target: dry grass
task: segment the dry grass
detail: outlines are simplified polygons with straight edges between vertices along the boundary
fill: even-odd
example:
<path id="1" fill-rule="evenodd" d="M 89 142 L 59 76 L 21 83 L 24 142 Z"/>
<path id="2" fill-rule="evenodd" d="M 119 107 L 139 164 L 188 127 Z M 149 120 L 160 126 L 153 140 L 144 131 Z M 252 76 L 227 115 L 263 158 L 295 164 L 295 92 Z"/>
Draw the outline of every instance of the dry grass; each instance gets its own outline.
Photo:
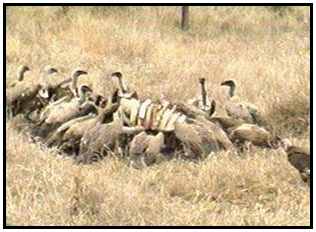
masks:
<path id="1" fill-rule="evenodd" d="M 179 7 L 123 7 L 90 8 L 72 7 L 65 16 L 60 7 L 8 7 L 7 12 L 7 42 L 6 47 L 7 83 L 14 80 L 14 72 L 19 64 L 28 64 L 35 72 L 27 78 L 36 82 L 38 70 L 48 63 L 58 68 L 67 76 L 76 65 L 88 69 L 90 75 L 81 80 L 103 94 L 109 94 L 114 87 L 106 75 L 113 71 L 120 71 L 126 75 L 129 85 L 144 97 L 159 98 L 162 94 L 171 99 L 186 100 L 196 95 L 198 77 L 206 77 L 211 96 L 221 101 L 223 89 L 218 88 L 220 82 L 233 77 L 239 83 L 237 92 L 242 98 L 259 106 L 262 113 L 272 131 L 290 139 L 297 145 L 309 147 L 309 135 L 308 118 L 310 89 L 309 11 L 308 7 L 293 7 L 279 12 L 266 7 L 190 7 L 191 28 L 187 33 L 178 29 Z M 287 163 L 285 155 L 280 151 L 260 150 L 237 157 L 233 154 L 220 153 L 202 162 L 196 163 L 178 160 L 172 160 L 141 170 L 136 170 L 127 166 L 124 161 L 111 157 L 95 165 L 80 167 L 74 165 L 71 160 L 59 158 L 54 150 L 41 150 L 38 144 L 30 144 L 25 136 L 15 130 L 12 122 L 8 122 L 6 130 L 7 136 L 6 147 L 6 195 L 7 223 L 15 225 L 309 225 L 309 188 L 302 183 L 297 172 Z"/>

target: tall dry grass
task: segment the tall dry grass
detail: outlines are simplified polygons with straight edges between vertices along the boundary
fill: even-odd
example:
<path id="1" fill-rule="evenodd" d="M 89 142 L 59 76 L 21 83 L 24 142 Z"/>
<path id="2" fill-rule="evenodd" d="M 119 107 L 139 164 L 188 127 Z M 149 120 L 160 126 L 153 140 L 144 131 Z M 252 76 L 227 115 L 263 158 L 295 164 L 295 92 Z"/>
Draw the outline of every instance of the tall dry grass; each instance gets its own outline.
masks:
<path id="1" fill-rule="evenodd" d="M 237 95 L 258 106 L 267 122 L 267 126 L 272 132 L 291 139 L 296 145 L 309 146 L 309 130 L 308 121 L 310 86 L 309 7 L 293 7 L 278 9 L 266 7 L 190 7 L 190 31 L 184 32 L 179 29 L 180 7 L 72 7 L 65 9 L 61 7 L 7 7 L 6 24 L 7 41 L 6 48 L 7 83 L 14 80 L 16 67 L 21 64 L 28 64 L 34 70 L 27 78 L 36 81 L 40 68 L 47 64 L 55 66 L 66 76 L 75 67 L 80 66 L 88 70 L 90 76 L 82 78 L 81 82 L 90 84 L 97 92 L 107 95 L 114 89 L 107 75 L 113 71 L 121 71 L 126 77 L 131 88 L 137 90 L 141 96 L 156 99 L 163 95 L 169 99 L 186 100 L 196 95 L 198 77 L 206 77 L 210 96 L 221 102 L 224 90 L 218 87 L 221 81 L 232 78 L 238 82 Z M 286 161 L 285 155 L 280 151 L 259 150 L 239 157 L 229 153 L 221 153 L 198 163 L 176 160 L 165 162 L 143 170 L 135 170 L 127 166 L 123 160 L 111 157 L 93 166 L 77 167 L 69 160 L 58 158 L 54 150 L 40 150 L 39 144 L 29 144 L 26 137 L 14 129 L 14 122 L 8 122 L 7 127 L 6 173 L 7 223 L 17 225 L 309 225 L 309 190 L 301 181 L 297 172 Z"/>

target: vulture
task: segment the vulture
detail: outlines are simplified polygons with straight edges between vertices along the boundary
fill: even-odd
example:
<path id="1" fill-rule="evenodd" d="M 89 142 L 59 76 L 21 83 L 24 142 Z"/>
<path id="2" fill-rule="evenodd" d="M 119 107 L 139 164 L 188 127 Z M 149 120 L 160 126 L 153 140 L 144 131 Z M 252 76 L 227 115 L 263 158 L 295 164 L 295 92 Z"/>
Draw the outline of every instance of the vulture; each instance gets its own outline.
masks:
<path id="1" fill-rule="evenodd" d="M 229 117 L 221 117 L 217 116 L 219 117 L 213 117 L 209 119 L 212 122 L 216 123 L 224 129 L 226 133 L 229 133 L 231 130 L 231 128 L 235 128 L 245 123 L 244 122 L 244 121 L 240 119 L 237 119 Z"/>
<path id="2" fill-rule="evenodd" d="M 24 81 L 23 83 L 25 73 L 28 71 L 30 71 L 30 68 L 29 67 L 25 65 L 22 65 L 18 67 L 17 72 L 17 80 L 13 81 L 15 82 L 10 83 L 6 91 L 7 92 L 6 97 L 7 113 L 8 115 L 6 116 L 10 117 L 14 116 L 18 113 L 15 112 L 19 112 L 20 104 L 17 100 L 18 97 L 21 92 L 25 86 L 26 85 Z"/>
<path id="3" fill-rule="evenodd" d="M 30 71 L 30 68 L 29 67 L 25 65 L 22 65 L 18 67 L 17 74 L 17 81 L 16 79 L 13 83 L 9 84 L 9 88 L 12 88 L 16 86 L 17 85 L 18 85 L 24 80 L 24 76 L 27 71 Z"/>
<path id="4" fill-rule="evenodd" d="M 80 145 L 80 140 L 86 131 L 88 131 L 99 121 L 103 122 L 108 121 L 112 116 L 112 115 L 117 109 L 119 105 L 116 103 L 112 102 L 112 98 L 108 98 L 106 107 L 102 113 L 100 108 L 97 108 L 98 112 L 98 115 L 91 113 L 87 115 L 73 119 L 61 125 L 48 140 L 47 143 L 48 146 L 51 146 L 55 144 L 62 147 L 62 149 L 71 147 L 73 152 L 75 147 Z"/>
<path id="5" fill-rule="evenodd" d="M 240 101 L 240 99 L 235 95 L 236 87 L 236 82 L 233 80 L 228 80 L 221 83 L 221 86 L 228 86 L 229 88 L 229 95 L 230 99 L 226 102 L 225 107 L 226 111 L 228 115 L 229 116 L 236 119 L 241 119 L 245 121 L 247 123 L 257 123 L 259 120 L 258 110 L 256 106 L 247 102 Z"/>
<path id="6" fill-rule="evenodd" d="M 99 94 L 93 93 L 88 97 L 88 101 L 89 100 L 95 103 L 95 105 L 101 108 L 105 108 L 107 103 L 107 99 L 103 96 Z"/>
<path id="7" fill-rule="evenodd" d="M 85 71 L 83 71 L 79 69 L 76 69 L 72 72 L 71 77 L 71 82 L 70 90 L 74 99 L 80 99 L 80 97 L 77 89 L 77 80 L 81 75 L 85 75 L 88 73 Z M 41 120 L 43 120 L 49 113 L 51 111 L 54 109 L 55 109 L 66 102 L 70 100 L 71 96 L 67 95 L 51 103 L 47 106 L 45 108 L 41 113 L 40 121 Z M 48 91 L 44 96 L 45 88 L 43 92 L 42 90 L 42 95 L 45 99 L 46 96 L 50 96 L 49 95 Z M 86 98 L 86 96 L 82 94 L 81 98 Z M 88 88 L 84 87 L 82 87 L 86 89 Z M 88 91 L 91 92 L 92 92 L 92 90 Z"/>
<path id="8" fill-rule="evenodd" d="M 37 124 L 38 129 L 34 134 L 41 137 L 46 138 L 47 135 L 54 130 L 64 123 L 74 118 L 86 115 L 92 112 L 96 113 L 96 107 L 94 103 L 86 100 L 87 98 L 87 93 L 93 91 L 89 87 L 85 85 L 81 85 L 79 89 L 79 97 L 74 98 L 69 101 L 64 101 L 54 105 L 53 106 L 49 105 L 50 109 L 49 111 L 46 111 L 41 114 L 40 120 Z"/>
<path id="9" fill-rule="evenodd" d="M 121 72 L 115 72 L 111 74 L 112 79 L 117 82 L 117 85 L 119 89 L 119 97 L 124 98 L 128 98 L 126 99 L 133 98 L 138 99 L 138 97 L 136 91 L 130 92 L 126 85 L 124 79 L 123 81 L 123 76 Z"/>
<path id="10" fill-rule="evenodd" d="M 38 113 L 40 110 L 48 104 L 48 96 L 44 95 L 43 89 L 45 85 L 45 81 L 48 81 L 58 71 L 50 66 L 46 66 L 41 72 L 39 79 L 41 79 L 39 83 L 35 84 L 30 81 L 22 81 L 24 74 L 29 68 L 21 66 L 18 71 L 18 76 L 20 81 L 10 86 L 14 86 L 8 91 L 7 100 L 7 104 L 12 107 L 13 115 L 14 116 L 19 113 L 26 113 L 26 117 L 31 120 L 34 121 L 30 116 L 34 112 Z M 50 85 L 51 89 L 58 89 L 62 84 L 67 81 L 62 81 L 53 85 L 55 86 Z"/>
<path id="11" fill-rule="evenodd" d="M 27 116 L 29 116 L 30 112 L 34 110 L 37 106 L 37 102 L 35 99 L 38 92 L 40 88 L 40 84 L 35 84 L 31 82 L 33 81 L 25 81 L 24 78 L 25 72 L 29 71 L 30 69 L 26 66 L 20 66 L 17 73 L 18 79 L 18 81 L 10 85 L 6 94 L 6 103 L 9 109 L 9 116 L 11 117 L 15 116 L 20 113 L 27 113 L 26 117 Z"/>
<path id="12" fill-rule="evenodd" d="M 195 119 L 188 118 L 183 122 L 176 122 L 174 132 L 176 137 L 183 145 L 185 152 L 185 156 L 188 158 L 202 158 L 211 153 L 212 152 L 218 151 L 223 149 L 226 150 L 233 148 L 233 145 L 229 138 L 223 129 L 215 123 L 211 122 L 203 117 L 198 117 Z"/>
<path id="13" fill-rule="evenodd" d="M 34 103 L 32 108 L 30 109 L 32 117 L 31 119 L 33 122 L 37 121 L 41 110 L 53 99 L 52 94 L 51 92 L 54 91 L 59 88 L 59 82 L 58 84 L 56 79 L 55 82 L 56 82 L 54 85 L 50 84 L 51 85 L 47 84 L 53 79 L 55 79 L 54 77 L 58 72 L 58 70 L 49 65 L 46 65 L 40 74 L 39 81 L 40 88 L 35 98 L 34 99 Z M 47 93 L 51 93 L 46 96 L 46 92 L 43 90 L 46 90 L 47 88 Z"/>
<path id="14" fill-rule="evenodd" d="M 64 123 L 56 129 L 52 135 L 47 139 L 46 143 L 48 147 L 50 147 L 54 145 L 58 147 L 60 147 L 65 143 L 73 145 L 71 147 L 75 147 L 75 144 L 76 146 L 79 139 L 79 142 L 81 138 L 85 131 L 88 130 L 95 124 L 96 114 L 92 113 L 88 113 L 90 114 L 79 117 L 75 118 Z M 65 145 L 65 146 L 62 147 L 70 147 Z"/>
<path id="15" fill-rule="evenodd" d="M 143 131 L 143 128 L 129 127 L 123 126 L 123 122 L 121 118 L 117 112 L 113 114 L 113 121 L 108 123 L 103 123 L 104 112 L 96 123 L 90 130 L 85 132 L 80 142 L 80 149 L 79 154 L 76 159 L 76 162 L 80 164 L 81 163 L 87 164 L 98 161 L 111 152 L 118 148 L 119 142 L 121 138 L 124 134 L 134 134 Z"/>
<path id="16" fill-rule="evenodd" d="M 164 147 L 164 136 L 163 132 L 159 132 L 155 135 L 148 134 L 148 133 L 144 131 L 136 135 L 131 142 L 129 148 L 129 154 L 131 162 L 131 166 L 137 168 L 141 165 L 142 167 L 151 165 L 152 164 L 156 161 L 159 155 L 161 155 L 162 150 Z"/>
<path id="17" fill-rule="evenodd" d="M 39 101 L 38 94 L 41 88 L 41 83 L 39 82 L 27 81 L 23 81 L 24 74 L 29 68 L 21 66 L 18 71 L 19 81 L 12 85 L 13 87 L 9 89 L 8 93 L 6 97 L 7 103 L 11 111 L 11 116 L 15 116 L 19 113 L 25 113 L 27 119 L 32 120 L 30 117 L 31 113 L 39 109 L 44 105 Z M 49 78 L 52 73 L 48 68 L 47 70 L 43 70 L 42 74 L 43 78 Z M 32 79 L 39 79 L 37 77 Z"/>
<path id="18" fill-rule="evenodd" d="M 232 128 L 229 128 L 229 136 L 232 141 L 238 144 L 244 144 L 245 142 L 250 143 L 256 146 L 271 148 L 274 148 L 278 142 L 279 139 L 277 137 L 273 137 L 270 132 L 269 132 L 265 129 L 264 128 L 254 124 L 250 124 L 244 123 L 240 125 Z"/>
<path id="19" fill-rule="evenodd" d="M 210 117 L 214 112 L 215 108 L 215 101 L 210 102 L 209 99 L 206 88 L 205 81 L 206 81 L 205 78 L 200 78 L 199 81 L 201 87 L 200 90 L 200 95 L 197 97 L 193 99 L 189 100 L 188 104 L 193 105 L 198 108 L 205 112 L 207 112 Z"/>
<path id="20" fill-rule="evenodd" d="M 215 112 L 216 107 L 216 103 L 215 100 L 212 100 L 211 103 L 211 107 L 210 111 L 206 112 L 190 104 L 186 104 L 182 102 L 177 102 L 175 103 L 177 112 L 180 112 L 190 118 L 204 117 L 205 118 L 209 120 L 211 119 L 211 117 Z"/>
<path id="21" fill-rule="evenodd" d="M 85 71 L 84 71 L 79 68 L 74 69 L 71 74 L 70 77 L 65 79 L 61 81 L 59 80 L 60 78 L 57 74 L 55 69 L 50 66 L 46 66 L 44 70 L 46 70 L 46 73 L 49 72 L 56 75 L 51 75 L 50 78 L 42 78 L 41 83 L 41 90 L 39 91 L 39 95 L 42 100 L 45 101 L 52 103 L 53 102 L 59 100 L 64 97 L 66 97 L 65 100 L 69 97 L 79 97 L 78 87 L 78 79 L 81 75 L 85 75 L 89 74 Z"/>
<path id="22" fill-rule="evenodd" d="M 39 83 L 40 81 L 41 88 L 39 92 L 39 95 L 41 99 L 42 97 L 42 101 L 57 100 L 56 98 L 55 100 L 55 92 L 57 88 L 61 86 L 60 79 L 58 75 L 58 70 L 55 68 L 49 65 L 46 65 L 43 70 L 40 76 Z"/>
<path id="23" fill-rule="evenodd" d="M 288 139 L 284 139 L 280 142 L 287 155 L 287 158 L 290 164 L 299 171 L 301 177 L 304 182 L 307 182 L 308 185 L 310 185 L 310 152 L 306 149 L 292 145 L 292 144 Z"/>

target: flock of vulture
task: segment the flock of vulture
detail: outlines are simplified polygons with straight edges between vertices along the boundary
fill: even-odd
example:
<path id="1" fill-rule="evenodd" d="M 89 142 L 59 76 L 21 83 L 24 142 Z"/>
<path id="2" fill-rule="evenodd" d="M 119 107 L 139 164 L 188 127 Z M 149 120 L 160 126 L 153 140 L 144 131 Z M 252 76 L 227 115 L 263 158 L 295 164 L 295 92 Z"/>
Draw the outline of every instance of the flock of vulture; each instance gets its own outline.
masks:
<path id="1" fill-rule="evenodd" d="M 115 91 L 109 96 L 103 96 L 94 92 L 88 85 L 83 84 L 78 86 L 78 78 L 89 73 L 80 69 L 75 69 L 69 78 L 61 80 L 57 69 L 47 66 L 40 72 L 37 84 L 27 80 L 27 73 L 31 72 L 29 67 L 24 65 L 18 68 L 16 81 L 7 86 L 6 93 L 7 118 L 12 120 L 18 116 L 22 117 L 25 122 L 23 126 L 28 128 L 28 134 L 33 141 L 41 143 L 48 147 L 57 147 L 62 154 L 66 154 L 74 158 L 77 163 L 91 163 L 99 160 L 107 155 L 112 154 L 127 158 L 132 166 L 136 168 L 150 165 L 156 162 L 176 156 L 186 159 L 201 159 L 220 150 L 233 150 L 238 152 L 259 147 L 270 149 L 282 148 L 287 154 L 288 160 L 300 173 L 303 180 L 309 184 L 310 174 L 310 158 L 309 151 L 291 144 L 289 140 L 274 136 L 262 126 L 260 113 L 254 105 L 240 100 L 235 94 L 236 84 L 234 80 L 223 81 L 220 85 L 229 88 L 229 94 L 228 99 L 223 106 L 225 110 L 225 115 L 219 115 L 216 111 L 218 103 L 213 99 L 209 99 L 204 78 L 199 79 L 199 93 L 197 97 L 185 102 L 173 102 L 163 99 L 156 101 L 149 99 L 143 99 L 134 91 L 129 90 L 120 72 L 114 72 L 110 76 L 116 87 Z"/>

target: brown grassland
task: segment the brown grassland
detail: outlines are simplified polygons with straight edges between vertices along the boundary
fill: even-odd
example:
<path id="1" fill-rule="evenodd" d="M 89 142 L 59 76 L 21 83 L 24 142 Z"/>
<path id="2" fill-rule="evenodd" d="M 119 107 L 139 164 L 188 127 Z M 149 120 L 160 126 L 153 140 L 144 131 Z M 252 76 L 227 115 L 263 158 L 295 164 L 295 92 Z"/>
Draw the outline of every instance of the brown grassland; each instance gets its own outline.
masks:
<path id="1" fill-rule="evenodd" d="M 64 10 L 60 7 L 12 7 L 7 7 L 6 18 L 6 84 L 14 81 L 16 68 L 21 64 L 28 64 L 32 70 L 27 76 L 28 80 L 37 81 L 39 69 L 48 63 L 56 67 L 66 76 L 78 65 L 90 73 L 79 81 L 90 84 L 97 92 L 107 95 L 113 90 L 113 85 L 107 76 L 113 71 L 121 71 L 125 76 L 131 88 L 137 90 L 140 96 L 157 99 L 163 95 L 169 99 L 186 100 L 196 95 L 198 77 L 206 77 L 210 96 L 220 99 L 224 91 L 218 86 L 222 80 L 234 78 L 238 83 L 237 95 L 258 106 L 267 122 L 269 130 L 291 140 L 295 145 L 309 147 L 310 141 L 309 122 L 310 82 L 309 7 L 190 7 L 190 29 L 184 32 L 179 29 L 180 7 L 71 7 Z M 283 151 L 259 149 L 236 156 L 228 152 L 222 152 L 198 162 L 187 161 L 175 159 L 138 170 L 129 167 L 125 161 L 114 156 L 108 157 L 95 165 L 75 166 L 71 159 L 61 158 L 54 149 L 41 149 L 39 144 L 28 143 L 28 138 L 15 130 L 14 121 L 7 121 L 6 126 L 6 220 L 9 225 L 224 225 L 310 225 L 310 190 L 301 180 L 298 172 L 289 164 Z"/>

